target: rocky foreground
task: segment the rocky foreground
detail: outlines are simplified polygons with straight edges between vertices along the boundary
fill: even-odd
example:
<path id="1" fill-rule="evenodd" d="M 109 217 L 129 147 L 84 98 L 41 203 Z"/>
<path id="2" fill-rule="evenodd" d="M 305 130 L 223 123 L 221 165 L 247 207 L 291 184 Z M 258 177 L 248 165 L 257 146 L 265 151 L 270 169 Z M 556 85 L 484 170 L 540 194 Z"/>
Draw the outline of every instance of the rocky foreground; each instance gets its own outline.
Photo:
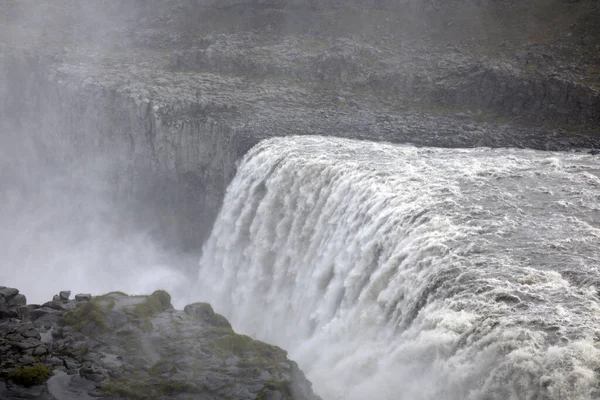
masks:
<path id="1" fill-rule="evenodd" d="M 226 318 L 218 314 L 206 303 L 190 304 L 182 311 L 172 308 L 170 295 L 164 291 L 157 291 L 148 296 L 130 296 L 116 291 L 102 296 L 79 295 L 69 301 L 70 292 L 62 292 L 51 301 L 42 305 L 26 305 L 26 298 L 17 289 L 0 287 L 0 399 L 15 399 L 62 400 L 82 399 L 320 399 L 312 391 L 311 384 L 293 361 L 287 359 L 285 350 L 234 332 Z"/>

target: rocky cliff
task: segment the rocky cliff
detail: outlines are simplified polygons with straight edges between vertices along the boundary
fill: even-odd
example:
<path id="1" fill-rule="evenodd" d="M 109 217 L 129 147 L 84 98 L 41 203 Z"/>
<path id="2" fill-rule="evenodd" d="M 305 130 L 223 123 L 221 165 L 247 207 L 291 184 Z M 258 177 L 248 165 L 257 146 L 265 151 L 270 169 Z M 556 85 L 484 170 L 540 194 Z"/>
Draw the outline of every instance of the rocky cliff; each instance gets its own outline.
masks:
<path id="1" fill-rule="evenodd" d="M 168 292 L 158 291 L 149 296 L 131 296 L 117 292 L 95 297 L 85 294 L 77 295 L 74 300 L 69 300 L 70 292 L 62 292 L 51 301 L 42 305 L 27 305 L 25 296 L 16 289 L 0 287 L 0 399 L 15 399 L 61 400 L 98 398 L 115 399 L 317 399 L 304 375 L 282 349 L 234 333 L 228 321 L 205 303 L 189 304 L 182 312 L 172 308 Z"/>
<path id="2" fill-rule="evenodd" d="M 555 150 L 600 147 L 599 30 L 594 22 L 600 14 L 598 1 L 586 0 L 576 2 L 432 1 L 229 1 L 114 2 L 107 6 L 84 0 L 43 1 L 13 0 L 3 4 L 0 41 L 0 120 L 23 133 L 59 163 L 100 154 L 110 160 L 117 199 L 127 199 L 138 212 L 141 225 L 151 216 L 160 221 L 158 229 L 172 246 L 197 252 L 206 237 L 240 155 L 263 138 L 276 135 L 319 134 L 440 146 L 511 146 Z"/>

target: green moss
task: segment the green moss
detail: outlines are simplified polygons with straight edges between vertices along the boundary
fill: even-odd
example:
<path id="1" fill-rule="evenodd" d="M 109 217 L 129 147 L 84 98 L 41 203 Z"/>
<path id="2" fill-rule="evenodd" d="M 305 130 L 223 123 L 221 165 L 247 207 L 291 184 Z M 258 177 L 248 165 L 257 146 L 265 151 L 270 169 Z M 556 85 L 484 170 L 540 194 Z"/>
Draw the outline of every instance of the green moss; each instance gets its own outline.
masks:
<path id="1" fill-rule="evenodd" d="M 198 392 L 198 388 L 193 385 L 189 383 L 183 382 L 161 382 L 156 385 L 157 392 L 160 394 L 169 395 L 173 395 L 181 393 L 194 393 Z"/>
<path id="2" fill-rule="evenodd" d="M 209 343 L 215 351 L 222 356 L 236 355 L 241 356 L 247 353 L 251 353 L 256 356 L 270 360 L 272 363 L 285 360 L 287 353 L 279 347 L 267 344 L 263 342 L 255 340 L 248 336 L 231 333 L 213 340 Z"/>
<path id="3" fill-rule="evenodd" d="M 72 326 L 76 329 L 80 330 L 87 326 L 91 325 L 102 332 L 107 329 L 106 315 L 107 309 L 102 306 L 95 298 L 94 300 L 78 305 L 76 309 L 69 312 L 64 316 L 63 320 L 65 324 Z"/>
<path id="4" fill-rule="evenodd" d="M 169 309 L 173 309 L 173 306 L 171 304 L 171 296 L 165 290 L 159 290 L 149 295 L 143 303 L 136 304 L 133 309 L 132 314 L 137 317 L 148 318 L 160 313 Z"/>
<path id="5" fill-rule="evenodd" d="M 214 311 L 212 307 L 209 303 L 199 302 L 185 306 L 184 311 L 188 314 L 192 316 L 197 320 L 206 321 L 210 320 L 214 315 Z"/>
<path id="6" fill-rule="evenodd" d="M 106 395 L 116 396 L 129 399 L 140 400 L 159 398 L 164 398 L 164 396 L 171 396 L 182 393 L 199 393 L 201 388 L 186 382 L 159 381 L 157 382 L 155 378 L 151 381 L 140 382 L 139 380 L 120 379 L 114 380 L 101 388 L 102 392 Z"/>
<path id="7" fill-rule="evenodd" d="M 231 329 L 232 327 L 230 323 L 225 317 L 220 314 L 215 313 L 213 317 L 208 322 L 212 325 L 216 327 L 222 328 L 226 328 Z"/>
<path id="8" fill-rule="evenodd" d="M 43 364 L 38 364 L 31 366 L 23 367 L 8 373 L 8 378 L 16 383 L 27 387 L 42 384 L 46 382 L 50 378 L 52 371 L 49 367 Z"/>
<path id="9" fill-rule="evenodd" d="M 141 385 L 135 386 L 126 381 L 122 380 L 116 380 L 111 382 L 102 388 L 103 392 L 108 395 L 114 395 L 120 397 L 131 399 L 145 399 L 150 398 L 151 393 L 149 389 L 145 385 Z"/>
<path id="10" fill-rule="evenodd" d="M 141 328 L 144 332 L 152 332 L 154 331 L 154 327 L 152 321 L 151 322 L 150 318 L 145 318 L 142 323 Z"/>
<path id="11" fill-rule="evenodd" d="M 200 321 L 206 322 L 211 325 L 218 328 L 225 328 L 229 330 L 232 328 L 230 323 L 223 315 L 215 313 L 211 305 L 207 303 L 200 302 L 189 305 L 185 307 L 185 312 L 189 315 Z"/>

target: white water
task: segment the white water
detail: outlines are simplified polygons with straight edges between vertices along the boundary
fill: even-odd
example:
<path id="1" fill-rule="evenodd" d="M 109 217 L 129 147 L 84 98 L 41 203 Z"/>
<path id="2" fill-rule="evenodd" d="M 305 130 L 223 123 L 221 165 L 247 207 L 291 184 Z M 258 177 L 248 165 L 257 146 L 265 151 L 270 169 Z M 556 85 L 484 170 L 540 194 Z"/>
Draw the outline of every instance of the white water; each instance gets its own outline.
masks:
<path id="1" fill-rule="evenodd" d="M 600 303 L 595 285 L 600 281 L 600 168 L 591 156 L 502 149 L 429 149 L 317 137 L 290 137 L 267 140 L 247 153 L 228 191 L 210 240 L 205 244 L 196 295 L 211 302 L 232 321 L 234 328 L 286 348 L 311 379 L 318 394 L 325 399 L 585 399 L 600 397 L 598 374 L 600 370 Z"/>

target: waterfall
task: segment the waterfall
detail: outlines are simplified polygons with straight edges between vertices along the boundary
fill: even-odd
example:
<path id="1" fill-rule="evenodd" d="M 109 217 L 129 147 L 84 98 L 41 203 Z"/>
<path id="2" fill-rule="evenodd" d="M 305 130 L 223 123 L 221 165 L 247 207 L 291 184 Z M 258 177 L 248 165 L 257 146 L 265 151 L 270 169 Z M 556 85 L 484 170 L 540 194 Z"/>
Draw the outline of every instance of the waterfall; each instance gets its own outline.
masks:
<path id="1" fill-rule="evenodd" d="M 600 280 L 600 170 L 589 156 L 506 149 L 434 149 L 318 137 L 287 137 L 266 140 L 247 152 L 229 188 L 212 233 L 204 247 L 194 296 L 207 300 L 230 319 L 237 330 L 283 346 L 297 360 L 324 399 L 583 399 L 600 397 L 600 301 L 595 287 Z"/>

